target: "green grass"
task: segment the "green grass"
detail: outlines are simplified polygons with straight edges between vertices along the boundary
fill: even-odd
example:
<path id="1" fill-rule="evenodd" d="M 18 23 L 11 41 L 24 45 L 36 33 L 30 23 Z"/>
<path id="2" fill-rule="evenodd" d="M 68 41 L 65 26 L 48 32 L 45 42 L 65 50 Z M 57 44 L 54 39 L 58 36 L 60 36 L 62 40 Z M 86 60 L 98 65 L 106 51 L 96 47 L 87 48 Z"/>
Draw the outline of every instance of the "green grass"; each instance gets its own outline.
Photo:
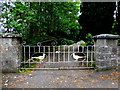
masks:
<path id="1" fill-rule="evenodd" d="M 39 61 L 40 60 L 35 59 L 37 60 L 34 60 L 34 62 L 29 64 L 29 62 L 27 60 L 26 63 L 22 63 L 19 70 L 20 73 L 26 72 L 30 72 L 33 71 L 29 69 L 30 68 L 35 68 Z M 26 69 L 22 69 L 20 68 L 24 68 Z M 27 68 L 28 68 L 27 70 L 26 68 Z M 28 62 L 28 63 L 27 64 L 27 62 Z"/>
<path id="2" fill-rule="evenodd" d="M 95 62 L 91 62 L 91 66 L 95 68 L 96 68 L 96 63 Z"/>

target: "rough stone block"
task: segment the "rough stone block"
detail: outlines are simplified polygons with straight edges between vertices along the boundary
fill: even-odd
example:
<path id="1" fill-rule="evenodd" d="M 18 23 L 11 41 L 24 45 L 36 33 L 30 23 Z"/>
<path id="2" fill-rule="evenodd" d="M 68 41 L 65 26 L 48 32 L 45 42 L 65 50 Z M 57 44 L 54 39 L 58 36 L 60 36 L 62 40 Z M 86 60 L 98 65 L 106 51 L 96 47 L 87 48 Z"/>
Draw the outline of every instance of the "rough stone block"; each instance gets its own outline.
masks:
<path id="1" fill-rule="evenodd" d="M 120 57 L 120 46 L 118 46 L 117 49 L 118 57 Z"/>
<path id="2" fill-rule="evenodd" d="M 99 34 L 101 35 L 97 35 L 92 38 L 96 39 L 95 45 L 96 47 L 95 46 L 95 51 L 96 53 L 94 59 L 95 57 L 96 62 L 96 66 L 98 70 L 105 70 L 115 68 L 117 67 L 119 61 L 117 61 L 117 59 L 120 55 L 120 47 L 117 46 L 118 44 L 117 38 L 118 40 L 120 37 L 119 35 L 105 34 Z"/>
<path id="3" fill-rule="evenodd" d="M 111 47 L 106 46 L 102 46 L 101 48 L 100 46 L 98 52 L 101 53 L 111 53 L 111 49 L 112 51 Z"/>
<path id="4" fill-rule="evenodd" d="M 96 66 L 105 67 L 111 66 L 110 65 L 110 61 L 106 60 L 107 61 L 102 60 L 104 61 L 96 61 Z"/>
<path id="5" fill-rule="evenodd" d="M 17 36 L 13 34 L 12 35 L 8 34 L 9 35 L 5 34 L 6 35 L 2 34 L 4 35 L 0 35 L 0 44 L 1 58 L 1 62 L 0 63 L 2 63 L 2 67 L 1 65 L 0 68 L 2 68 L 2 72 L 6 72 L 4 73 L 11 72 L 18 72 L 18 68 L 20 65 L 20 63 L 22 59 L 22 47 L 20 43 L 21 41 L 20 40 L 21 36 Z"/>
<path id="6" fill-rule="evenodd" d="M 118 65 L 118 63 L 117 58 L 112 60 L 111 61 L 111 67 L 117 67 Z"/>
<path id="7" fill-rule="evenodd" d="M 117 52 L 117 46 L 116 48 L 112 48 L 112 54 L 115 54 L 116 56 Z"/>

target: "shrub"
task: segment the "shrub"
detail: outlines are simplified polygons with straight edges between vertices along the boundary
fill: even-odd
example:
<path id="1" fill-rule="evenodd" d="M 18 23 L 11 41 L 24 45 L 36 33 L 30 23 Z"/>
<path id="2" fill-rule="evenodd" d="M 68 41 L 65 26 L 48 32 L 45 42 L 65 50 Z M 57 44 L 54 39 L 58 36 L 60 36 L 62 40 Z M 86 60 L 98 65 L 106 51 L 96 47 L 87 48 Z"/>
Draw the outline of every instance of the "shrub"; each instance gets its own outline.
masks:
<path id="1" fill-rule="evenodd" d="M 85 38 L 87 39 L 87 43 L 86 41 L 87 45 L 93 43 L 94 41 L 95 40 L 91 37 L 93 37 L 92 34 L 88 33 Z"/>
<path id="2" fill-rule="evenodd" d="M 74 43 L 74 41 L 64 38 L 59 38 L 61 39 L 58 39 L 59 44 L 64 45 L 66 44 L 69 45 Z"/>

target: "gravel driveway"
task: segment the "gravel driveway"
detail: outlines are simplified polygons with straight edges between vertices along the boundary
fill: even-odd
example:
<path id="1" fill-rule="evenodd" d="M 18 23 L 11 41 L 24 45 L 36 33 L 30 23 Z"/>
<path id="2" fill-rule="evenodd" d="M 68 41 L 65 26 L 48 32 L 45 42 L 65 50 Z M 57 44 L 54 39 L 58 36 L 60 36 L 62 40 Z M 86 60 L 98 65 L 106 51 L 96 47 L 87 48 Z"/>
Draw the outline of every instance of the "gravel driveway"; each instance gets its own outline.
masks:
<path id="1" fill-rule="evenodd" d="M 118 79 L 120 75 L 120 73 L 114 70 L 115 71 L 111 71 L 97 72 L 93 70 L 37 70 L 39 71 L 34 71 L 30 73 L 19 73 L 3 74 L 3 87 L 12 88 L 118 88 Z"/>

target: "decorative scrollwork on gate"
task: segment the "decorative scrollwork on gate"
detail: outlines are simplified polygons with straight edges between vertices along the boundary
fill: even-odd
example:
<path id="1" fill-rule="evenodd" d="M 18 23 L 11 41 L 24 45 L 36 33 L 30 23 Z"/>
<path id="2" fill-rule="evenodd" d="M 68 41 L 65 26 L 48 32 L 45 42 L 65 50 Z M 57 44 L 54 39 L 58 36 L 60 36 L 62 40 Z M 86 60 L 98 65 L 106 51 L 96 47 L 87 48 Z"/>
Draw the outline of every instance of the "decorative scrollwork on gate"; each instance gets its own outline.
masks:
<path id="1" fill-rule="evenodd" d="M 41 42 L 39 42 L 38 41 L 37 46 L 41 46 Z"/>
<path id="2" fill-rule="evenodd" d="M 23 40 L 22 45 L 26 45 L 26 41 L 24 41 Z"/>
<path id="3" fill-rule="evenodd" d="M 67 42 L 65 40 L 61 40 L 61 45 L 67 45 Z"/>
<path id="4" fill-rule="evenodd" d="M 36 46 L 40 47 L 41 46 L 48 45 L 48 44 L 52 46 L 54 46 L 58 45 L 58 44 L 57 40 L 51 39 L 53 40 L 49 40 L 38 42 L 37 41 Z M 67 42 L 65 40 L 61 40 L 60 45 L 67 45 Z M 23 41 L 22 44 L 23 45 L 27 46 L 26 43 L 26 41 Z M 32 45 L 36 45 L 34 44 L 30 44 L 30 46 Z"/>
<path id="5" fill-rule="evenodd" d="M 52 47 L 53 46 L 57 45 L 57 41 L 55 40 L 51 42 Z"/>

